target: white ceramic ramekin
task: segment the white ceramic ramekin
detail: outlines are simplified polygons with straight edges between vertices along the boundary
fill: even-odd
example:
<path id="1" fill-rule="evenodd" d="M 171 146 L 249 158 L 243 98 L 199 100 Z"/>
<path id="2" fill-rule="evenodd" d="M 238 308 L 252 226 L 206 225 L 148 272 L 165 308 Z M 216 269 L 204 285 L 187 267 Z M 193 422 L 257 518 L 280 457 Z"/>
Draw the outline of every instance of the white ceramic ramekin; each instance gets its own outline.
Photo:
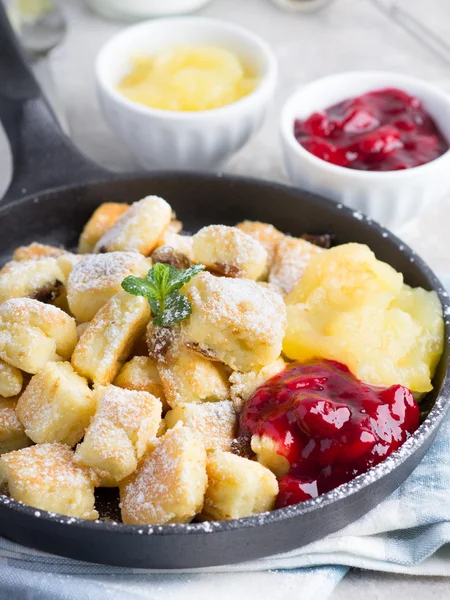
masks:
<path id="1" fill-rule="evenodd" d="M 155 0 L 86 0 L 87 4 L 94 10 L 107 18 L 116 18 L 120 19 L 133 20 L 173 15 L 184 14 L 198 10 L 212 0 L 171 0 L 167 1 Z"/>
<path id="2" fill-rule="evenodd" d="M 324 195 L 364 213 L 392 229 L 400 229 L 409 221 L 417 216 L 422 209 L 441 199 L 450 189 L 450 151 L 426 165 L 402 171 L 382 172 L 359 171 L 333 165 L 316 157 L 300 145 L 294 135 L 294 122 L 296 118 L 304 119 L 316 111 L 320 111 L 344 100 L 374 90 L 392 87 L 399 88 L 421 99 L 425 109 L 433 118 L 445 137 L 450 141 L 450 97 L 438 88 L 419 79 L 391 72 L 367 72 L 342 73 L 318 80 L 298 90 L 288 99 L 281 113 L 281 135 L 286 166 L 291 180 L 295 185 Z"/>
<path id="3" fill-rule="evenodd" d="M 277 78 L 277 64 L 274 55 L 267 44 L 251 32 L 229 23 L 198 17 L 184 17 L 145 22 L 124 30 L 109 40 L 99 53 L 96 65 L 97 86 L 101 106 L 106 120 L 128 147 L 139 164 L 145 168 L 170 168 L 188 170 L 216 168 L 244 145 L 259 128 L 263 121 L 272 100 Z M 116 90 L 117 84 L 130 69 L 130 57 L 135 53 L 151 53 L 176 45 L 209 45 L 228 49 L 237 54 L 244 63 L 249 65 L 260 79 L 258 87 L 251 93 L 237 102 L 221 108 L 199 112 L 174 112 L 150 108 L 129 100 Z"/>

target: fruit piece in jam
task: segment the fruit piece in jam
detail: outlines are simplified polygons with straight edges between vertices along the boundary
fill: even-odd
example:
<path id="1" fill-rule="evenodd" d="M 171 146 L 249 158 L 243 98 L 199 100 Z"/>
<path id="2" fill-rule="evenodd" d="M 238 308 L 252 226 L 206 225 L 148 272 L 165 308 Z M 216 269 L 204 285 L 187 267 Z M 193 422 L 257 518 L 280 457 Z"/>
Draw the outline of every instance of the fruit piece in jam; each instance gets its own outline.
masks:
<path id="1" fill-rule="evenodd" d="M 240 436 L 252 436 L 252 449 L 256 452 L 258 460 L 273 470 L 279 478 L 280 490 L 276 507 L 282 507 L 316 497 L 352 479 L 382 461 L 400 446 L 419 426 L 419 408 L 411 392 L 405 387 L 398 385 L 383 389 L 364 384 L 353 376 L 345 365 L 333 361 L 314 360 L 303 364 L 293 362 L 283 371 L 270 379 L 253 394 L 244 407 L 240 417 Z"/>
<path id="2" fill-rule="evenodd" d="M 367 93 L 359 97 L 346 100 L 329 108 L 322 112 L 315 112 L 305 120 L 297 120 L 294 125 L 294 134 L 299 143 L 315 156 L 333 164 L 358 170 L 381 171 L 403 170 L 425 164 L 437 158 L 449 149 L 449 145 L 431 117 L 427 113 L 418 99 L 401 90 L 390 88 Z"/>

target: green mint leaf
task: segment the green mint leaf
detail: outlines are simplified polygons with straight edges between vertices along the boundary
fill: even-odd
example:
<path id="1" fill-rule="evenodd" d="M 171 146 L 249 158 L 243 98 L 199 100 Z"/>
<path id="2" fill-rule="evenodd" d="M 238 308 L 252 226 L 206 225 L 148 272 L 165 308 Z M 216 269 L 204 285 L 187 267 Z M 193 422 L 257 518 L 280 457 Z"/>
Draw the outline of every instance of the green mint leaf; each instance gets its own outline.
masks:
<path id="1" fill-rule="evenodd" d="M 161 311 L 160 308 L 160 303 L 159 301 L 152 298 L 148 297 L 148 299 L 153 315 L 159 315 Z"/>
<path id="2" fill-rule="evenodd" d="M 130 294 L 137 296 L 141 296 L 154 298 L 157 291 L 152 284 L 148 281 L 139 277 L 133 276 L 127 276 L 123 281 L 121 285 L 124 290 Z"/>
<path id="3" fill-rule="evenodd" d="M 167 282 L 169 278 L 170 270 L 168 265 L 161 263 L 156 263 L 150 270 L 147 275 L 147 280 L 151 282 L 161 292 L 166 288 Z"/>
<path id="4" fill-rule="evenodd" d="M 187 318 L 191 314 L 192 310 L 191 305 L 187 297 L 181 294 L 176 291 L 165 298 L 165 310 L 154 318 L 153 323 L 163 327 L 169 327 Z"/>
<path id="5" fill-rule="evenodd" d="M 204 270 L 205 266 L 201 264 L 196 264 L 184 270 L 180 270 L 170 265 L 170 274 L 168 288 L 168 292 L 169 294 L 179 289 L 189 281 L 197 274 Z"/>
<path id="6" fill-rule="evenodd" d="M 122 286 L 124 290 L 133 295 L 147 297 L 154 317 L 153 323 L 160 326 L 169 327 L 187 318 L 191 314 L 192 310 L 189 299 L 178 291 L 193 277 L 205 269 L 204 265 L 194 265 L 185 270 L 178 269 L 171 265 L 156 263 L 149 271 L 145 278 L 130 276 L 124 279 Z"/>

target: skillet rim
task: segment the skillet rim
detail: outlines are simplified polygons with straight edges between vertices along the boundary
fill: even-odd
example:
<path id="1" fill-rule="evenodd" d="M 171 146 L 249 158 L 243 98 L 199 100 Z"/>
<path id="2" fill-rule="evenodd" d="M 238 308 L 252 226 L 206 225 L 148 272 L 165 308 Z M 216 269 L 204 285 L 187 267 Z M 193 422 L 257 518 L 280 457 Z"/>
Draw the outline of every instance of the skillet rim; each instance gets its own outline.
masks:
<path id="1" fill-rule="evenodd" d="M 444 378 L 440 389 L 436 389 L 436 399 L 433 407 L 421 425 L 401 447 L 380 463 L 352 480 L 316 498 L 294 505 L 249 517 L 225 521 L 212 521 L 184 524 L 152 525 L 130 525 L 116 522 L 92 521 L 63 515 L 31 507 L 0 493 L 0 504 L 17 512 L 36 518 L 67 525 L 77 529 L 119 533 L 123 535 L 193 535 L 217 533 L 239 529 L 247 529 L 275 523 L 307 514 L 345 498 L 350 497 L 392 472 L 406 461 L 439 427 L 450 408 L 450 366 L 446 365 Z M 151 172 L 113 173 L 88 182 L 60 186 L 44 190 L 21 198 L 2 207 L 0 202 L 0 221 L 3 215 L 30 203 L 37 204 L 45 197 L 78 189 L 81 190 L 114 181 L 123 184 L 129 181 L 186 177 L 192 181 L 221 180 L 250 186 L 271 188 L 275 191 L 294 193 L 300 197 L 306 197 L 326 207 L 341 211 L 345 218 L 359 220 L 359 227 L 370 229 L 380 237 L 380 243 L 391 242 L 411 261 L 415 263 L 428 280 L 433 291 L 437 293 L 442 306 L 444 316 L 445 340 L 450 344 L 450 298 L 442 283 L 427 264 L 411 248 L 392 233 L 372 219 L 357 211 L 312 192 L 286 184 L 245 176 L 217 173 L 213 174 L 205 172 L 184 172 L 169 170 L 160 170 Z"/>

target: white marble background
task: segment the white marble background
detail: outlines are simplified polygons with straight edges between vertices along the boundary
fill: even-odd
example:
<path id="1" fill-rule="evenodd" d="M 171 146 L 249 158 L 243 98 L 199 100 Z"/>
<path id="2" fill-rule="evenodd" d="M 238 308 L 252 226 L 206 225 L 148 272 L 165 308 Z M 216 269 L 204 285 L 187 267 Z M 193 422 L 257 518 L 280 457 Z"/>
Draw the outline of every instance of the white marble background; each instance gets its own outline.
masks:
<path id="1" fill-rule="evenodd" d="M 432 54 L 378 11 L 369 0 L 337 0 L 325 11 L 315 15 L 297 15 L 279 10 L 267 0 L 215 0 L 200 14 L 226 19 L 245 26 L 264 37 L 275 50 L 280 66 L 280 82 L 273 112 L 260 133 L 230 161 L 228 171 L 286 182 L 287 178 L 283 165 L 277 129 L 280 106 L 291 91 L 298 85 L 324 75 L 344 70 L 361 69 L 387 69 L 411 74 L 431 81 L 450 91 L 450 67 Z M 100 114 L 94 91 L 94 58 L 99 48 L 122 25 L 104 20 L 89 11 L 81 0 L 61 0 L 70 26 L 65 41 L 52 55 L 50 66 L 60 106 L 68 123 L 71 136 L 84 153 L 101 164 L 116 170 L 135 168 L 127 150 L 107 127 Z M 340 585 L 332 598 L 337 600 L 387 600 L 442 599 L 450 596 L 450 580 L 435 578 L 419 578 L 352 571 Z M 450 198 L 429 208 L 404 236 L 439 272 L 450 272 L 450 237 L 446 231 L 450 213 Z M 446 39 L 450 39 L 450 0 L 396 0 Z M 9 159 L 4 140 L 0 136 L 0 190 L 4 188 L 10 173 Z"/>

